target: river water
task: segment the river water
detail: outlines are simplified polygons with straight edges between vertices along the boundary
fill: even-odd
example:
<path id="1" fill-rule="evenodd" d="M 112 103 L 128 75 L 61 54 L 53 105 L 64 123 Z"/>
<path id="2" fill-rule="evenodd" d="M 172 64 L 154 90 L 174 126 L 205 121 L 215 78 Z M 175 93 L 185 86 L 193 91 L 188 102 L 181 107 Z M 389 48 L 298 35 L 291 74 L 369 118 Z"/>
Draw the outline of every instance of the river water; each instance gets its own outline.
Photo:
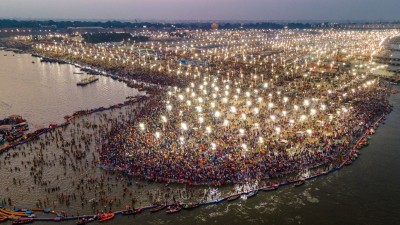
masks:
<path id="1" fill-rule="evenodd" d="M 361 156 L 350 166 L 344 167 L 339 171 L 313 180 L 298 188 L 290 186 L 282 187 L 275 191 L 258 193 L 256 197 L 248 199 L 240 199 L 233 202 L 225 202 L 215 205 L 205 206 L 171 215 L 167 215 L 163 212 L 154 213 L 144 212 L 135 216 L 118 216 L 113 220 L 102 224 L 271 224 L 398 224 L 400 220 L 400 100 L 400 94 L 390 96 L 390 102 L 394 105 L 394 109 L 370 140 L 370 145 L 361 150 Z M 151 204 L 147 194 L 161 192 L 176 193 L 185 189 L 184 185 L 171 184 L 168 191 L 163 184 L 150 183 L 133 179 L 132 185 L 128 185 L 132 180 L 121 177 L 90 165 L 91 161 L 97 157 L 96 148 L 99 144 L 91 143 L 86 158 L 89 164 L 71 159 L 64 168 L 58 164 L 59 158 L 66 155 L 52 138 L 54 133 L 42 137 L 36 142 L 21 146 L 0 155 L 0 177 L 1 181 L 0 200 L 10 197 L 16 207 L 34 207 L 38 200 L 50 199 L 46 207 L 59 211 L 63 210 L 74 215 L 93 214 L 95 210 L 86 203 L 82 206 L 80 200 L 72 201 L 69 207 L 59 201 L 57 194 L 71 194 L 81 192 L 76 187 L 79 182 L 86 183 L 84 201 L 98 199 L 98 194 L 88 191 L 88 187 L 95 188 L 98 184 L 87 184 L 85 179 L 104 177 L 107 195 L 121 199 L 121 203 L 111 207 L 112 211 L 122 209 L 131 202 L 131 197 L 123 197 L 123 189 L 133 192 L 132 196 L 137 199 L 135 206 Z M 31 74 L 29 79 L 36 87 L 28 94 L 31 101 L 25 101 L 24 107 L 17 104 L 24 104 L 24 96 L 18 95 L 19 91 L 9 87 L 14 81 L 9 77 L 7 83 L 1 78 L 1 101 L 7 103 L 0 107 L 2 115 L 4 109 L 9 110 L 5 114 L 16 113 L 21 114 L 37 125 L 59 119 L 58 114 L 65 115 L 83 107 L 108 105 L 123 100 L 126 95 L 132 95 L 132 91 L 128 89 L 121 83 L 105 78 L 80 90 L 75 84 L 81 76 L 71 74 L 75 70 L 72 66 L 31 63 L 32 59 L 29 55 L 10 56 L 8 52 L 7 63 L 0 59 L 1 77 L 6 77 L 12 73 L 25 83 L 22 74 Z M 63 131 L 63 139 L 68 140 L 84 133 L 95 135 L 99 130 L 82 128 L 83 123 L 107 124 L 114 119 L 124 120 L 134 108 L 141 105 L 134 105 L 111 111 L 98 113 L 78 119 Z M 43 152 L 46 164 L 40 167 L 46 186 L 35 184 L 30 172 L 31 165 L 24 167 L 36 157 L 41 145 L 47 144 Z M 206 192 L 224 196 L 232 191 L 236 187 L 227 186 L 217 189 L 202 187 L 193 188 L 197 192 Z M 58 100 L 65 99 L 62 103 L 54 105 L 58 101 L 46 99 L 56 98 L 55 93 L 60 90 L 59 95 L 65 94 L 70 97 L 59 96 Z M 49 193 L 45 190 L 50 187 L 59 187 L 59 191 Z M 34 110 L 49 107 L 44 116 Z M 75 220 L 61 224 L 76 224 Z M 43 224 L 52 222 L 35 222 L 35 224 Z M 104 209 L 102 204 L 95 209 Z M 50 104 L 45 101 L 55 101 Z M 5 101 L 3 96 L 8 96 Z"/>
<path id="2" fill-rule="evenodd" d="M 64 65 L 44 63 L 40 63 L 39 58 L 32 57 L 30 54 L 15 54 L 11 52 L 0 51 L 0 118 L 6 117 L 12 114 L 18 114 L 24 117 L 34 130 L 48 126 L 52 122 L 60 123 L 64 122 L 64 116 L 69 115 L 78 110 L 96 108 L 123 102 L 127 96 L 137 95 L 137 90 L 129 88 L 124 83 L 113 80 L 107 77 L 99 76 L 99 81 L 83 87 L 75 85 L 82 79 L 89 76 L 86 74 L 72 74 L 79 70 L 71 65 Z"/>

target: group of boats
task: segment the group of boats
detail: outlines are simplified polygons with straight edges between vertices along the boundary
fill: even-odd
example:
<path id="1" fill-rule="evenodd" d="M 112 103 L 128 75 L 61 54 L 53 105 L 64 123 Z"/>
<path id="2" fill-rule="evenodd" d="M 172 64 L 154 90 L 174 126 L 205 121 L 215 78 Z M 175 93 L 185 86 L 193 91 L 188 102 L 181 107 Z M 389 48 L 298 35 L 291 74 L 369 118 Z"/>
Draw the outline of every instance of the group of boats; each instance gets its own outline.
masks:
<path id="1" fill-rule="evenodd" d="M 0 120 L 0 144 L 1 144 L 7 141 L 12 142 L 23 137 L 24 133 L 28 130 L 29 130 L 29 126 L 26 121 L 21 116 L 17 115 L 12 115 L 7 118 Z"/>
<path id="2" fill-rule="evenodd" d="M 180 212 L 183 209 L 188 210 L 196 208 L 202 205 L 217 203 L 221 202 L 225 200 L 229 201 L 233 201 L 241 197 L 250 198 L 256 196 L 259 191 L 270 191 L 275 190 L 279 188 L 279 184 L 273 184 L 273 185 L 259 189 L 250 191 L 246 193 L 240 193 L 232 195 L 224 199 L 221 199 L 207 203 L 198 203 L 194 202 L 188 203 L 176 203 L 171 205 L 165 204 L 158 205 L 150 207 L 142 208 L 141 207 L 137 208 L 132 208 L 128 207 L 124 210 L 113 213 L 113 212 L 104 213 L 94 216 L 90 218 L 84 218 L 80 219 L 77 223 L 79 225 L 83 225 L 95 220 L 98 219 L 99 222 L 102 222 L 110 220 L 114 218 L 116 214 L 127 215 L 133 215 L 141 213 L 146 209 L 150 209 L 150 213 L 155 213 L 164 210 L 166 214 L 172 214 Z M 305 184 L 305 179 L 300 179 L 295 182 L 291 182 L 295 188 Z"/>
<path id="3" fill-rule="evenodd" d="M 166 204 L 155 206 L 149 210 L 151 211 L 149 212 L 153 213 L 161 211 L 165 209 L 166 209 L 166 214 L 171 214 L 179 212 L 183 209 L 191 209 L 199 207 L 200 203 L 176 203 L 178 204 L 168 205 Z M 107 221 L 112 219 L 115 217 L 115 213 L 111 212 L 100 214 L 97 216 L 95 216 L 89 219 L 85 218 L 80 219 L 77 223 L 77 225 L 83 225 L 88 223 L 97 219 L 101 222 Z M 141 213 L 144 211 L 144 208 L 132 208 L 128 207 L 126 210 L 118 212 L 117 213 L 125 216 L 129 215 L 133 215 Z"/>
<path id="4" fill-rule="evenodd" d="M 279 188 L 279 184 L 273 184 L 273 185 L 258 189 L 259 190 L 253 190 L 249 192 L 242 194 L 244 193 L 235 194 L 230 196 L 225 199 L 228 201 L 233 201 L 243 196 L 248 199 L 249 198 L 256 196 L 259 191 L 271 191 L 276 190 Z M 294 187 L 298 187 L 303 185 L 304 183 L 305 185 L 305 179 L 300 179 L 294 182 L 294 183 L 292 182 Z"/>
<path id="5" fill-rule="evenodd" d="M 228 199 L 225 200 L 229 201 L 233 201 L 238 199 L 243 196 L 248 199 L 249 198 L 256 196 L 259 191 L 259 190 L 264 191 L 270 191 L 278 189 L 279 185 L 278 184 L 274 184 L 274 185 L 262 188 L 258 190 L 254 190 L 243 194 L 241 193 L 232 195 L 226 198 Z"/>
<path id="6" fill-rule="evenodd" d="M 47 63 L 53 63 L 64 64 L 68 64 L 68 62 L 64 60 L 53 58 L 41 56 L 36 54 L 32 54 L 32 56 L 39 57 L 40 57 L 40 62 Z"/>
<path id="7" fill-rule="evenodd" d="M 20 219 L 13 220 L 12 224 L 15 225 L 21 224 L 25 224 L 34 222 L 34 219 L 32 218 L 18 218 Z"/>
<path id="8" fill-rule="evenodd" d="M 169 205 L 169 206 L 166 204 L 155 206 L 149 210 L 151 211 L 149 212 L 153 213 L 161 211 L 165 209 L 166 209 L 166 214 L 171 214 L 179 212 L 183 209 L 191 209 L 195 208 L 199 206 L 199 203 L 176 203 L 178 204 Z M 104 213 L 97 215 L 94 216 L 90 218 L 82 218 L 78 220 L 77 225 L 84 225 L 97 219 L 98 219 L 99 222 L 102 222 L 110 220 L 114 218 L 116 214 L 116 213 L 111 212 L 107 212 L 109 213 Z M 130 208 L 129 206 L 126 210 L 117 212 L 118 215 L 119 214 L 124 215 L 122 216 L 133 215 L 138 214 L 143 212 L 145 208 Z"/>
<path id="9" fill-rule="evenodd" d="M 28 210 L 22 211 L 17 210 L 11 211 L 6 210 L 2 208 L 0 208 L 0 222 L 4 222 L 8 220 L 9 219 L 13 219 L 12 224 L 14 225 L 21 224 L 25 224 L 30 223 L 34 221 L 34 219 L 33 217 L 35 216 L 32 211 Z"/>
<path id="10" fill-rule="evenodd" d="M 159 205 L 151 209 L 150 212 L 154 213 L 162 210 L 166 209 L 166 214 L 171 214 L 179 212 L 183 209 L 187 210 L 196 208 L 200 206 L 200 204 L 195 202 L 191 202 L 193 203 L 179 203 L 168 206 L 166 204 L 164 205 Z"/>
<path id="11" fill-rule="evenodd" d="M 90 76 L 90 77 L 82 79 L 81 81 L 76 84 L 79 86 L 84 86 L 88 84 L 92 83 L 100 79 L 94 76 Z"/>

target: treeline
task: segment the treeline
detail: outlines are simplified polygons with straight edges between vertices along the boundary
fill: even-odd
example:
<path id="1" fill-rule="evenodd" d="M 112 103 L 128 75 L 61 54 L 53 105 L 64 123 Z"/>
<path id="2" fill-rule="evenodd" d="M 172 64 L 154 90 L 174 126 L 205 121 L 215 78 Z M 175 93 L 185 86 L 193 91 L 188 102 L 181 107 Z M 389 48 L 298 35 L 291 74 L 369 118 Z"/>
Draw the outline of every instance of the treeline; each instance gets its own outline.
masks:
<path id="1" fill-rule="evenodd" d="M 239 28 L 250 29 L 282 29 L 286 27 L 292 29 L 303 29 L 312 28 L 312 25 L 308 23 L 302 24 L 304 23 L 293 23 L 283 24 L 264 22 L 260 22 L 258 23 L 248 23 L 244 24 L 232 23 L 234 24 L 228 23 L 219 25 L 220 30 L 221 29 L 235 29 Z"/>
<path id="2" fill-rule="evenodd" d="M 210 23 L 161 23 L 139 22 L 133 22 L 111 21 L 104 22 L 96 21 L 57 21 L 49 20 L 45 21 L 25 20 L 14 20 L 4 19 L 0 21 L 0 28 L 26 28 L 39 29 L 43 27 L 47 27 L 54 26 L 58 29 L 64 29 L 70 27 L 92 27 L 115 28 L 143 28 L 143 27 L 160 29 L 165 28 L 172 29 L 210 29 Z M 246 28 L 269 29 L 280 29 L 286 26 L 289 28 L 311 28 L 311 24 L 307 23 L 294 23 L 284 24 L 265 22 L 258 23 L 219 23 L 219 29 L 235 29 Z"/>
<path id="3" fill-rule="evenodd" d="M 85 33 L 87 34 L 82 34 L 83 39 L 84 37 L 85 42 L 92 43 L 114 42 L 120 42 L 132 38 L 132 36 L 128 33 Z"/>
<path id="4" fill-rule="evenodd" d="M 168 26 L 166 24 L 142 22 L 138 23 L 115 21 L 100 22 L 102 21 L 59 21 L 49 20 L 45 21 L 27 20 L 16 20 L 2 19 L 0 22 L 0 28 L 29 28 L 38 29 L 44 27 L 55 26 L 59 29 L 64 29 L 70 27 L 92 27 L 115 28 L 141 28 L 145 26 L 148 27 L 160 28 Z"/>
<path id="5" fill-rule="evenodd" d="M 92 43 L 116 42 L 126 41 L 139 42 L 144 42 L 149 40 L 149 37 L 143 36 L 132 36 L 131 34 L 127 33 L 85 33 L 87 34 L 82 34 L 83 39 L 84 37 L 85 42 Z"/>

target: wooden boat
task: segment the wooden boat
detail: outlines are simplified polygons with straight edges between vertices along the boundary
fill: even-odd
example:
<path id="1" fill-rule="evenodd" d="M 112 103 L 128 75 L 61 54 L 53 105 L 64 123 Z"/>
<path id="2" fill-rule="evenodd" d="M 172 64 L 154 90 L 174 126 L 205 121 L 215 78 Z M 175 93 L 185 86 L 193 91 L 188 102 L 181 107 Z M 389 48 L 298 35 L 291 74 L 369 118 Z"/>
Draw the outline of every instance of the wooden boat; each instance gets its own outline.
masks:
<path id="1" fill-rule="evenodd" d="M 169 208 L 166 212 L 166 214 L 171 214 L 175 213 L 180 212 L 182 208 L 180 206 L 176 205 L 177 206 L 173 206 Z"/>
<path id="2" fill-rule="evenodd" d="M 84 225 L 88 223 L 88 219 L 84 218 L 80 219 L 79 219 L 77 223 L 77 225 Z"/>
<path id="3" fill-rule="evenodd" d="M 9 219 L 6 217 L 1 217 L 0 220 L 0 222 L 4 222 L 5 221 Z"/>
<path id="4" fill-rule="evenodd" d="M 143 212 L 143 208 L 137 208 L 133 210 L 133 214 L 138 214 L 142 212 Z"/>
<path id="5" fill-rule="evenodd" d="M 184 209 L 190 209 L 197 208 L 199 205 L 199 203 L 185 203 L 181 204 L 181 207 Z"/>
<path id="6" fill-rule="evenodd" d="M 127 210 L 122 211 L 122 213 L 120 214 L 125 215 L 133 215 L 134 214 L 134 210 L 132 209 Z"/>
<path id="7" fill-rule="evenodd" d="M 151 209 L 150 212 L 152 212 L 152 213 L 160 211 L 166 208 L 168 206 L 166 205 L 158 205 L 160 206 L 156 206 L 156 207 Z"/>
<path id="8" fill-rule="evenodd" d="M 125 215 L 129 215 L 138 214 L 142 212 L 143 210 L 143 208 L 138 208 L 136 209 L 129 209 L 121 212 L 123 213 L 120 214 Z"/>
<path id="9" fill-rule="evenodd" d="M 250 198 L 255 196 L 258 192 L 258 190 L 253 190 L 255 191 L 252 191 L 246 194 L 247 198 Z"/>
<path id="10" fill-rule="evenodd" d="M 77 225 L 84 225 L 95 220 L 97 217 L 97 215 L 94 216 L 88 219 L 86 218 L 82 218 L 78 220 Z"/>
<path id="11" fill-rule="evenodd" d="M 18 219 L 13 221 L 12 224 L 14 225 L 21 224 L 25 224 L 33 222 L 35 220 L 32 218 L 28 219 Z"/>
<path id="12" fill-rule="evenodd" d="M 46 214 L 51 212 L 51 210 L 49 209 L 44 209 L 43 212 L 46 213 Z"/>
<path id="13" fill-rule="evenodd" d="M 94 217 L 88 219 L 88 222 L 91 222 L 97 219 L 97 215 L 92 216 Z"/>
<path id="14" fill-rule="evenodd" d="M 113 213 L 106 213 L 104 214 L 100 217 L 99 222 L 102 222 L 113 219 L 115 216 L 115 214 Z"/>
<path id="15" fill-rule="evenodd" d="M 277 190 L 279 186 L 280 185 L 271 185 L 273 186 L 270 186 L 266 187 L 260 189 L 263 191 L 268 191 Z"/>
<path id="16" fill-rule="evenodd" d="M 303 179 L 300 180 L 294 183 L 294 187 L 298 187 L 304 185 L 305 184 L 305 180 Z"/>
<path id="17" fill-rule="evenodd" d="M 62 217 L 55 217 L 53 220 L 56 222 L 60 222 L 62 219 Z"/>
<path id="18" fill-rule="evenodd" d="M 4 214 L 12 216 L 26 217 L 30 216 L 28 214 L 21 212 L 13 212 L 0 208 L 0 212 Z"/>
<path id="19" fill-rule="evenodd" d="M 90 77 L 83 79 L 79 82 L 76 84 L 79 86 L 84 86 L 88 84 L 92 83 L 100 79 L 94 76 L 90 76 Z"/>
<path id="20" fill-rule="evenodd" d="M 240 198 L 241 195 L 239 194 L 235 194 L 237 195 L 233 195 L 227 198 L 227 201 L 233 201 L 239 198 Z"/>

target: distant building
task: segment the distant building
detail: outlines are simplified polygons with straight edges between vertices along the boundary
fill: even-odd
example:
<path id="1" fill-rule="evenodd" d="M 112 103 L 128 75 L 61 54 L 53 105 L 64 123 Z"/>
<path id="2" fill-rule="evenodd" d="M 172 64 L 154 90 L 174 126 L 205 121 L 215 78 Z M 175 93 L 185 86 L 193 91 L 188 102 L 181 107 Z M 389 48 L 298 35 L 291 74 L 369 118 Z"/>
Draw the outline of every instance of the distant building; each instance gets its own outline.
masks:
<path id="1" fill-rule="evenodd" d="M 1 30 L 0 28 L 0 33 L 6 33 L 19 34 L 28 33 L 32 32 L 32 29 L 30 28 L 2 28 Z"/>
<path id="2" fill-rule="evenodd" d="M 211 25 L 211 29 L 215 30 L 219 28 L 219 25 L 216 23 L 212 23 Z"/>
<path id="3" fill-rule="evenodd" d="M 391 71 L 396 72 L 400 72 L 400 37 L 396 37 L 392 43 L 391 42 L 390 49 L 391 49 L 389 65 L 388 70 Z"/>
<path id="4" fill-rule="evenodd" d="M 68 27 L 67 30 L 69 33 L 77 33 L 75 32 L 82 33 L 92 33 L 105 32 L 105 29 L 103 27 L 99 27 L 96 26 L 92 27 Z"/>
<path id="5" fill-rule="evenodd" d="M 44 26 L 41 25 L 40 28 L 40 30 L 52 31 L 56 31 L 57 30 L 57 26 L 56 25 Z"/>

